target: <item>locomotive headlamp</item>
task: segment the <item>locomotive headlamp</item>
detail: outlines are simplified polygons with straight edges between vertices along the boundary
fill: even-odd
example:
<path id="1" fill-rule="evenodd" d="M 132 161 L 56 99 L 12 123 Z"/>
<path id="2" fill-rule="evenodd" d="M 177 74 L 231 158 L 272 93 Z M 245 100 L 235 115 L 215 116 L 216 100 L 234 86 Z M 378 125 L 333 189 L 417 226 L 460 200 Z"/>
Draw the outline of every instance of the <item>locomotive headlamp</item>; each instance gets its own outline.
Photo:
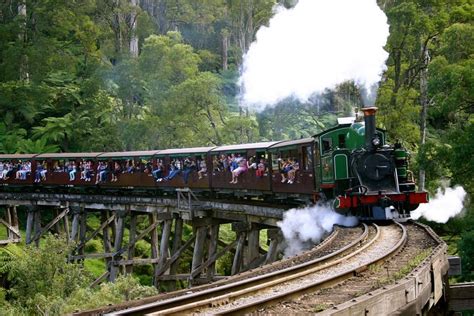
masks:
<path id="1" fill-rule="evenodd" d="M 372 140 L 372 144 L 376 147 L 378 147 L 381 143 L 381 141 L 379 137 L 374 137 Z"/>

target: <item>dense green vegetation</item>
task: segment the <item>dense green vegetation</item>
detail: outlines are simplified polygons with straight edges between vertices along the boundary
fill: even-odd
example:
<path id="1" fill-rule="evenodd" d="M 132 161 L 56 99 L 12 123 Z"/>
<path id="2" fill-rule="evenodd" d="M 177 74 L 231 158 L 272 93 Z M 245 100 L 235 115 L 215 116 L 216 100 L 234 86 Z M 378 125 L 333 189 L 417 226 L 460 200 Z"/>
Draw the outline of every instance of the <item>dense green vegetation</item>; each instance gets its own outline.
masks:
<path id="1" fill-rule="evenodd" d="M 312 135 L 334 124 L 337 116 L 346 116 L 363 104 L 363 95 L 354 82 L 346 82 L 315 96 L 305 103 L 289 98 L 259 113 L 252 113 L 238 104 L 238 70 L 257 30 L 271 18 L 273 6 L 278 2 L 290 8 L 298 1 L 254 0 L 97 0 L 75 1 L 43 0 L 8 0 L 0 3 L 0 153 L 133 150 L 208 145 L 304 137 Z M 463 186 L 471 196 L 474 191 L 474 58 L 474 7 L 470 0 L 378 0 L 379 5 L 387 15 L 391 30 L 386 46 L 389 56 L 375 102 L 380 109 L 378 124 L 388 130 L 391 140 L 400 139 L 412 152 L 412 167 L 421 177 L 421 185 L 432 191 L 446 180 Z M 2 270 L 10 276 L 9 292 L 0 291 L 0 305 L 12 313 L 63 313 L 80 307 L 78 301 L 92 301 L 89 296 L 100 291 L 103 303 L 123 300 L 123 285 L 129 281 L 141 296 L 142 288 L 131 279 L 94 290 L 86 289 L 90 278 L 87 273 L 97 274 L 104 267 L 101 261 L 86 262 L 86 270 L 76 265 L 67 265 L 60 257 L 66 253 L 61 242 L 50 238 L 44 249 L 55 256 L 42 256 L 40 252 L 11 248 L 12 269 Z M 463 275 L 459 280 L 472 280 L 474 276 L 474 207 L 468 206 L 462 217 L 453 219 L 445 225 L 432 225 L 450 244 L 450 251 L 463 257 Z M 40 267 L 50 265 L 65 274 L 59 278 L 40 273 Z M 140 277 L 142 284 L 150 283 L 145 269 Z M 23 281 L 37 279 L 36 284 L 30 288 L 24 286 Z M 145 240 L 141 245 L 144 253 L 149 245 Z"/>

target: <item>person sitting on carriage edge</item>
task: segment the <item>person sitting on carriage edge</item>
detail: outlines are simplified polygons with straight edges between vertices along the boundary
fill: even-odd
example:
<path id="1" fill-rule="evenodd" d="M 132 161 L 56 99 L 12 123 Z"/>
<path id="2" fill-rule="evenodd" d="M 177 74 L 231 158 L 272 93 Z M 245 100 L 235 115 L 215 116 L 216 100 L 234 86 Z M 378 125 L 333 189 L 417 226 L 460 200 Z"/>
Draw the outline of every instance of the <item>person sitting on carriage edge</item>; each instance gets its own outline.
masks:
<path id="1" fill-rule="evenodd" d="M 167 180 L 171 180 L 181 172 L 181 165 L 179 161 L 180 160 L 173 160 L 170 165 L 170 172 L 168 176 L 162 179 Z"/>
<path id="2" fill-rule="evenodd" d="M 188 157 L 184 160 L 183 166 L 183 170 L 182 175 L 183 173 L 183 179 L 185 184 L 188 184 L 189 176 L 192 171 L 196 168 L 196 166 L 195 162 Z"/>
<path id="3" fill-rule="evenodd" d="M 198 179 L 202 179 L 204 174 L 207 172 L 207 168 L 206 163 L 204 159 L 202 159 L 199 163 Z"/>
<path id="4" fill-rule="evenodd" d="M 155 180 L 158 182 L 161 180 L 162 176 L 162 172 L 163 172 L 162 168 L 162 164 L 161 161 L 158 160 L 156 163 L 157 164 L 153 166 L 152 174 Z"/>

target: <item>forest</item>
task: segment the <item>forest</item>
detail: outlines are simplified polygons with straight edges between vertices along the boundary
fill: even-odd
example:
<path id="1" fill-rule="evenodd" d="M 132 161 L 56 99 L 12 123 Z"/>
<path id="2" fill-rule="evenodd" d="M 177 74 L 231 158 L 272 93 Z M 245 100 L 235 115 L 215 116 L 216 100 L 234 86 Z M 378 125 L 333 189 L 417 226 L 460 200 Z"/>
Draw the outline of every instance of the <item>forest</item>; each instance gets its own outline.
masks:
<path id="1" fill-rule="evenodd" d="M 257 113 L 240 102 L 239 76 L 243 59 L 260 27 L 268 24 L 277 5 L 293 8 L 298 0 L 5 0 L 0 2 L 0 153 L 26 153 L 142 150 L 216 145 L 307 137 L 334 125 L 338 116 L 347 116 L 368 102 L 379 107 L 378 126 L 387 130 L 390 140 L 400 140 L 411 152 L 411 163 L 421 187 L 433 192 L 446 183 L 463 186 L 470 196 L 474 191 L 474 5 L 470 0 L 377 0 L 378 5 L 387 15 L 390 32 L 385 48 L 389 55 L 380 83 L 374 89 L 376 99 L 367 100 L 368 93 L 354 81 L 347 81 L 318 93 L 305 102 L 290 97 Z M 0 273 L 9 273 L 20 281 L 12 291 L 0 290 L 0 307 L 12 313 L 40 313 L 36 308 L 42 308 L 52 314 L 59 314 L 79 308 L 78 301 L 87 301 L 92 291 L 81 289 L 87 283 L 76 265 L 63 279 L 52 279 L 29 290 L 21 281 L 43 275 L 39 270 L 25 268 L 44 264 L 46 259 L 38 252 L 26 257 L 17 249 L 10 253 L 11 257 L 26 258 L 14 270 L 0 259 Z M 467 204 L 463 214 L 444 224 L 428 223 L 450 244 L 450 253 L 462 256 L 464 273 L 457 280 L 474 280 L 474 207 Z M 134 281 L 127 280 L 101 289 L 104 300 L 114 303 L 130 295 L 124 284 Z M 136 282 L 133 298 L 155 291 Z M 54 254 L 63 244 L 52 239 L 47 245 Z M 60 258 L 55 258 L 56 269 L 65 269 Z M 79 286 L 70 287 L 72 279 Z"/>

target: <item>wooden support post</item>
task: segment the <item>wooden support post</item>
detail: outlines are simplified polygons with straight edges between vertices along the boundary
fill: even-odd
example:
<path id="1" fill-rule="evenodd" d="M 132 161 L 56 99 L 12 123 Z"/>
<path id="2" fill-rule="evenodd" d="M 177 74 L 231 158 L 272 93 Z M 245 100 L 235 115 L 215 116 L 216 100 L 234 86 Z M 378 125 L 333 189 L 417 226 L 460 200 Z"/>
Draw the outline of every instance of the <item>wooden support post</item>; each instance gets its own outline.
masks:
<path id="1" fill-rule="evenodd" d="M 34 236 L 41 236 L 41 214 L 39 209 L 36 209 L 35 213 L 34 214 Z M 36 246 L 39 247 L 40 238 L 33 237 L 33 241 L 34 241 Z"/>
<path id="2" fill-rule="evenodd" d="M 7 224 L 11 226 L 12 222 L 11 211 L 10 213 L 11 207 L 9 206 L 7 206 L 5 210 L 5 219 Z M 14 238 L 13 233 L 7 225 L 6 228 L 7 236 L 8 240 L 12 240 Z"/>
<path id="3" fill-rule="evenodd" d="M 78 252 L 79 255 L 84 255 L 84 249 L 86 241 L 87 223 L 87 210 L 83 207 L 81 207 L 80 218 L 79 243 Z"/>
<path id="4" fill-rule="evenodd" d="M 79 224 L 81 212 L 80 213 L 81 209 L 79 207 L 73 206 L 75 207 L 70 207 L 72 208 L 73 216 L 71 232 L 70 237 L 70 241 L 72 242 L 76 242 L 77 240 L 79 228 Z"/>
<path id="5" fill-rule="evenodd" d="M 208 259 L 212 258 L 216 255 L 219 235 L 219 224 L 214 223 L 210 226 L 209 230 L 209 234 L 208 255 Z M 212 280 L 215 274 L 215 261 L 213 261 L 213 262 L 209 264 L 207 271 L 207 278 L 210 282 Z"/>
<path id="6" fill-rule="evenodd" d="M 36 241 L 40 239 L 42 235 L 52 228 L 55 225 L 65 216 L 67 216 L 69 210 L 67 207 L 66 209 L 56 216 L 53 220 L 46 225 L 38 232 L 36 232 L 34 237 L 33 238 L 34 241 Z M 40 228 L 42 227 L 40 226 L 39 226 Z"/>
<path id="7" fill-rule="evenodd" d="M 127 255 L 128 260 L 133 260 L 135 252 L 136 235 L 137 213 L 132 211 L 131 215 L 130 224 L 129 235 L 128 256 Z M 126 267 L 126 273 L 130 275 L 133 271 L 133 265 L 129 265 L 127 266 Z"/>
<path id="8" fill-rule="evenodd" d="M 198 275 L 205 269 L 209 267 L 210 265 L 215 264 L 216 260 L 225 254 L 233 248 L 238 242 L 238 240 L 235 240 L 235 241 L 228 245 L 218 253 L 216 253 L 209 257 L 207 261 L 205 262 L 191 274 L 191 277 L 194 277 Z"/>
<path id="9" fill-rule="evenodd" d="M 174 256 L 182 245 L 183 221 L 183 218 L 176 218 L 175 220 L 174 233 L 172 249 L 171 254 L 172 252 L 172 256 Z M 178 256 L 176 260 L 170 265 L 170 270 L 169 275 L 176 275 L 180 260 L 180 256 Z M 168 285 L 170 291 L 172 291 L 176 289 L 176 282 L 170 282 Z"/>
<path id="10" fill-rule="evenodd" d="M 171 230 L 172 222 L 172 220 L 165 220 L 163 223 L 162 227 L 162 231 L 160 247 L 160 254 L 159 258 L 158 269 L 161 269 L 165 263 L 169 256 L 169 242 Z"/>
<path id="11" fill-rule="evenodd" d="M 267 234 L 270 241 L 269 247 L 265 260 L 264 264 L 268 264 L 273 262 L 277 260 L 279 248 L 279 244 L 280 244 L 282 238 L 280 229 L 268 229 Z"/>
<path id="12" fill-rule="evenodd" d="M 27 216 L 26 235 L 26 243 L 27 245 L 31 243 L 32 239 L 33 232 L 34 218 L 36 210 L 36 206 L 29 206 L 27 210 Z"/>
<path id="13" fill-rule="evenodd" d="M 109 234 L 110 229 L 110 225 L 115 219 L 114 213 L 112 218 L 111 220 L 109 215 L 109 211 L 107 211 L 101 213 L 101 219 L 102 225 L 101 223 L 103 239 L 104 251 L 107 253 L 111 252 L 112 248 L 112 246 L 110 240 L 110 232 Z"/>
<path id="14" fill-rule="evenodd" d="M 69 207 L 69 203 L 67 203 L 66 207 L 68 210 L 68 214 L 65 215 L 63 219 L 64 230 L 66 239 L 69 244 L 70 238 L 69 223 L 69 219 L 68 217 L 71 209 Z"/>
<path id="15" fill-rule="evenodd" d="M 243 261 L 243 253 L 246 236 L 246 232 L 245 231 L 241 231 L 238 236 L 238 241 L 234 257 L 231 271 L 231 275 L 234 275 L 240 272 L 242 267 Z"/>
<path id="16" fill-rule="evenodd" d="M 252 264 L 259 256 L 259 252 L 260 244 L 259 242 L 260 230 L 256 225 L 252 225 L 251 229 L 248 232 L 248 240 L 246 252 L 244 258 L 244 265 L 248 268 L 253 268 Z"/>
<path id="17" fill-rule="evenodd" d="M 114 244 L 114 252 L 117 253 L 121 251 L 124 231 L 124 222 L 125 216 L 127 212 L 119 210 L 120 211 L 116 211 L 116 230 Z M 110 269 L 109 281 L 114 282 L 118 274 L 119 265 L 115 262 L 119 261 L 121 256 L 114 255 L 111 262 Z"/>
<path id="18" fill-rule="evenodd" d="M 158 257 L 158 239 L 156 226 L 157 222 L 157 217 L 156 213 L 151 213 L 153 214 L 149 214 L 149 221 L 153 228 L 150 232 L 151 236 L 151 258 L 153 259 L 157 259 Z M 158 279 L 157 275 L 158 269 L 158 264 L 154 262 L 153 267 L 153 282 L 154 286 L 158 288 Z"/>
<path id="19" fill-rule="evenodd" d="M 59 236 L 61 234 L 61 230 L 60 223 L 58 220 L 54 226 L 55 228 L 54 227 L 55 234 L 56 232 Z M 60 209 L 61 208 L 54 208 L 54 213 L 53 211 L 55 218 L 59 217 L 59 214 L 62 213 Z"/>
<path id="20" fill-rule="evenodd" d="M 200 226 L 202 227 L 197 227 L 196 232 L 196 238 L 195 242 L 193 255 L 192 262 L 191 275 L 193 271 L 194 271 L 202 264 L 203 260 L 204 250 L 204 246 L 207 234 L 207 227 L 205 226 Z M 192 278 L 191 278 L 190 282 L 191 284 L 192 282 Z"/>
<path id="21" fill-rule="evenodd" d="M 11 225 L 15 228 L 15 230 L 19 232 L 20 231 L 19 226 L 19 222 L 17 212 L 17 208 L 16 206 L 12 206 L 10 210 L 11 210 L 11 215 L 12 221 Z"/>

